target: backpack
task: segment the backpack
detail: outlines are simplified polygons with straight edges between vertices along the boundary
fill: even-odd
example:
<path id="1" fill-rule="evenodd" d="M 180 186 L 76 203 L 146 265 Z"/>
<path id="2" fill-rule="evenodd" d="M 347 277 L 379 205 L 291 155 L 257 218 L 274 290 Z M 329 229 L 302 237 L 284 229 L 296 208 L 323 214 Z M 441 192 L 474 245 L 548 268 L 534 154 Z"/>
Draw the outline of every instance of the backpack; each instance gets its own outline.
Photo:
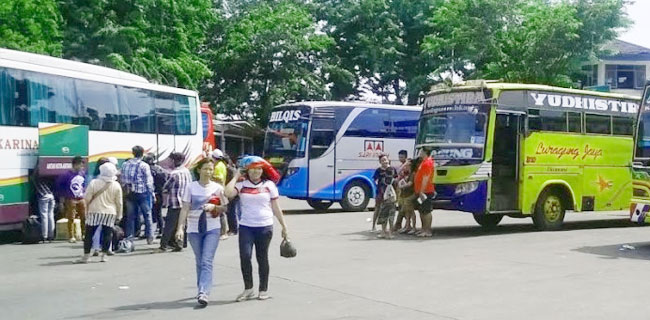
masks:
<path id="1" fill-rule="evenodd" d="M 117 251 L 119 253 L 129 253 L 134 251 L 134 245 L 132 241 L 128 239 L 123 239 L 118 242 Z"/>
<path id="2" fill-rule="evenodd" d="M 392 184 L 389 184 L 384 191 L 383 198 L 383 200 L 384 202 L 393 203 L 397 202 L 397 194 Z"/>
<path id="3" fill-rule="evenodd" d="M 32 215 L 25 220 L 23 224 L 22 235 L 23 235 L 22 242 L 24 244 L 34 244 L 39 243 L 42 239 L 41 228 L 41 224 L 36 215 Z"/>

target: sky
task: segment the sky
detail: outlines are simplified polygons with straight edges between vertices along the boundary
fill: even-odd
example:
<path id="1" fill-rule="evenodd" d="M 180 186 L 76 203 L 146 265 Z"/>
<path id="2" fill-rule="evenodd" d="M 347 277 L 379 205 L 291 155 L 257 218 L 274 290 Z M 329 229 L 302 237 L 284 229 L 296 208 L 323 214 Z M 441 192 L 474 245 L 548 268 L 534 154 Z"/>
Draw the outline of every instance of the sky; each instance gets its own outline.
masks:
<path id="1" fill-rule="evenodd" d="M 627 9 L 628 17 L 632 20 L 633 24 L 627 31 L 620 34 L 619 39 L 649 48 L 650 48 L 650 0 L 636 0 L 634 4 L 630 5 Z"/>

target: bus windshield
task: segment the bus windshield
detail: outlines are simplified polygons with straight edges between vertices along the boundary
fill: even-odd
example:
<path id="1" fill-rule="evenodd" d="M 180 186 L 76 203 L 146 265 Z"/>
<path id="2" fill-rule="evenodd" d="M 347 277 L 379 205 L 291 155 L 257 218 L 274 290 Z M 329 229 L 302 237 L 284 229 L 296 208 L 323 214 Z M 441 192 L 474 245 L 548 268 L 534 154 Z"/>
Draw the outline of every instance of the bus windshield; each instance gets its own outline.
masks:
<path id="1" fill-rule="evenodd" d="M 645 92 L 644 97 L 642 103 L 641 111 L 637 136 L 637 143 L 636 158 L 650 158 L 650 86 L 647 86 Z"/>
<path id="2" fill-rule="evenodd" d="M 309 123 L 307 119 L 299 119 L 299 120 L 287 122 L 282 121 L 276 122 L 270 122 L 266 131 L 264 143 L 264 153 L 265 157 L 281 157 L 285 161 L 297 157 L 304 157 L 305 155 L 307 131 Z"/>
<path id="3" fill-rule="evenodd" d="M 443 112 L 421 117 L 416 144 L 432 147 L 432 153 L 436 159 L 443 159 L 452 160 L 456 159 L 465 160 L 483 160 L 484 148 L 486 137 L 487 112 L 479 111 L 478 107 L 470 108 L 464 110 L 456 111 Z"/>

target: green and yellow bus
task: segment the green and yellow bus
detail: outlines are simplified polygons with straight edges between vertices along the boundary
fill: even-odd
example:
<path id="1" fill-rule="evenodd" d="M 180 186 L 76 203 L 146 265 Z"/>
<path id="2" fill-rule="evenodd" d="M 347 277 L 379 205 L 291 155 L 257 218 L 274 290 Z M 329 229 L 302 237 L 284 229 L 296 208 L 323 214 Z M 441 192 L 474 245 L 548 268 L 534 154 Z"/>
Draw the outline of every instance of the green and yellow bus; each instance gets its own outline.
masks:
<path id="1" fill-rule="evenodd" d="M 630 208 L 630 216 L 632 220 L 641 224 L 650 222 L 650 218 L 648 214 L 650 210 L 650 81 L 645 86 L 641 107 L 638 114 L 638 119 L 637 130 L 635 136 L 635 148 L 633 172 L 633 193 L 632 202 Z"/>
<path id="2" fill-rule="evenodd" d="M 495 227 L 504 215 L 519 217 L 532 216 L 535 226 L 541 230 L 556 230 L 561 228 L 566 210 L 583 211 L 628 210 L 632 193 L 633 132 L 640 99 L 632 96 L 578 90 L 539 85 L 515 84 L 478 80 L 451 87 L 435 87 L 427 94 L 419 122 L 415 149 L 431 149 L 437 166 L 435 182 L 437 194 L 434 208 L 470 212 L 482 227 Z"/>

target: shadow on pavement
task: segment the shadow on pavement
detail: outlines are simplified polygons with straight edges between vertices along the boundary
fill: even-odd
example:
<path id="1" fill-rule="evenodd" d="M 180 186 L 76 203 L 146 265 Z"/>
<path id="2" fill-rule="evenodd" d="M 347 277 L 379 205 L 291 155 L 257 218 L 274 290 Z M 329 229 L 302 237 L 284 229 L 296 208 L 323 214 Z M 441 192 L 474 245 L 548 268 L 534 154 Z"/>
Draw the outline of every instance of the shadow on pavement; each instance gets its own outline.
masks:
<path id="1" fill-rule="evenodd" d="M 85 319 L 89 318 L 104 319 L 110 319 L 127 316 L 123 313 L 115 313 L 118 312 L 139 311 L 158 310 L 192 309 L 197 310 L 206 309 L 206 307 L 202 307 L 198 305 L 194 297 L 177 300 L 161 302 L 154 302 L 130 305 L 116 307 L 109 309 L 111 310 L 98 313 L 82 315 L 68 318 L 69 319 Z M 210 300 L 208 308 L 209 310 L 209 306 L 215 306 L 231 304 L 237 302 L 230 300 L 217 300 L 219 301 Z"/>
<path id="2" fill-rule="evenodd" d="M 650 242 L 640 242 L 636 243 L 617 244 L 604 246 L 587 246 L 571 250 L 578 252 L 597 255 L 604 259 L 616 259 L 620 258 L 644 260 L 650 260 Z"/>
<path id="3" fill-rule="evenodd" d="M 473 237 L 496 236 L 504 234 L 511 234 L 537 232 L 541 232 L 536 229 L 530 220 L 525 220 L 526 222 L 511 224 L 507 224 L 499 225 L 493 229 L 489 230 L 484 229 L 478 225 L 466 226 L 451 226 L 437 227 L 434 220 L 433 237 L 419 237 L 412 235 L 396 234 L 392 241 L 421 241 L 443 239 L 468 238 Z M 617 228 L 638 227 L 627 219 L 618 219 L 614 220 L 605 220 L 577 221 L 565 222 L 562 230 L 554 232 L 567 232 L 583 230 L 610 228 Z M 368 230 L 342 234 L 344 235 L 358 235 L 365 236 L 365 239 L 355 239 L 352 241 L 383 240 L 377 238 L 377 233 L 372 233 Z"/>
<path id="4" fill-rule="evenodd" d="M 340 213 L 348 213 L 342 209 L 330 209 L 326 210 L 304 209 L 288 209 L 290 210 L 283 209 L 283 213 L 289 215 L 315 215 L 319 214 Z M 370 207 L 369 207 L 365 210 L 359 212 L 370 212 L 374 211 L 374 208 Z M 360 213 L 358 212 L 350 212 L 353 213 Z"/>

